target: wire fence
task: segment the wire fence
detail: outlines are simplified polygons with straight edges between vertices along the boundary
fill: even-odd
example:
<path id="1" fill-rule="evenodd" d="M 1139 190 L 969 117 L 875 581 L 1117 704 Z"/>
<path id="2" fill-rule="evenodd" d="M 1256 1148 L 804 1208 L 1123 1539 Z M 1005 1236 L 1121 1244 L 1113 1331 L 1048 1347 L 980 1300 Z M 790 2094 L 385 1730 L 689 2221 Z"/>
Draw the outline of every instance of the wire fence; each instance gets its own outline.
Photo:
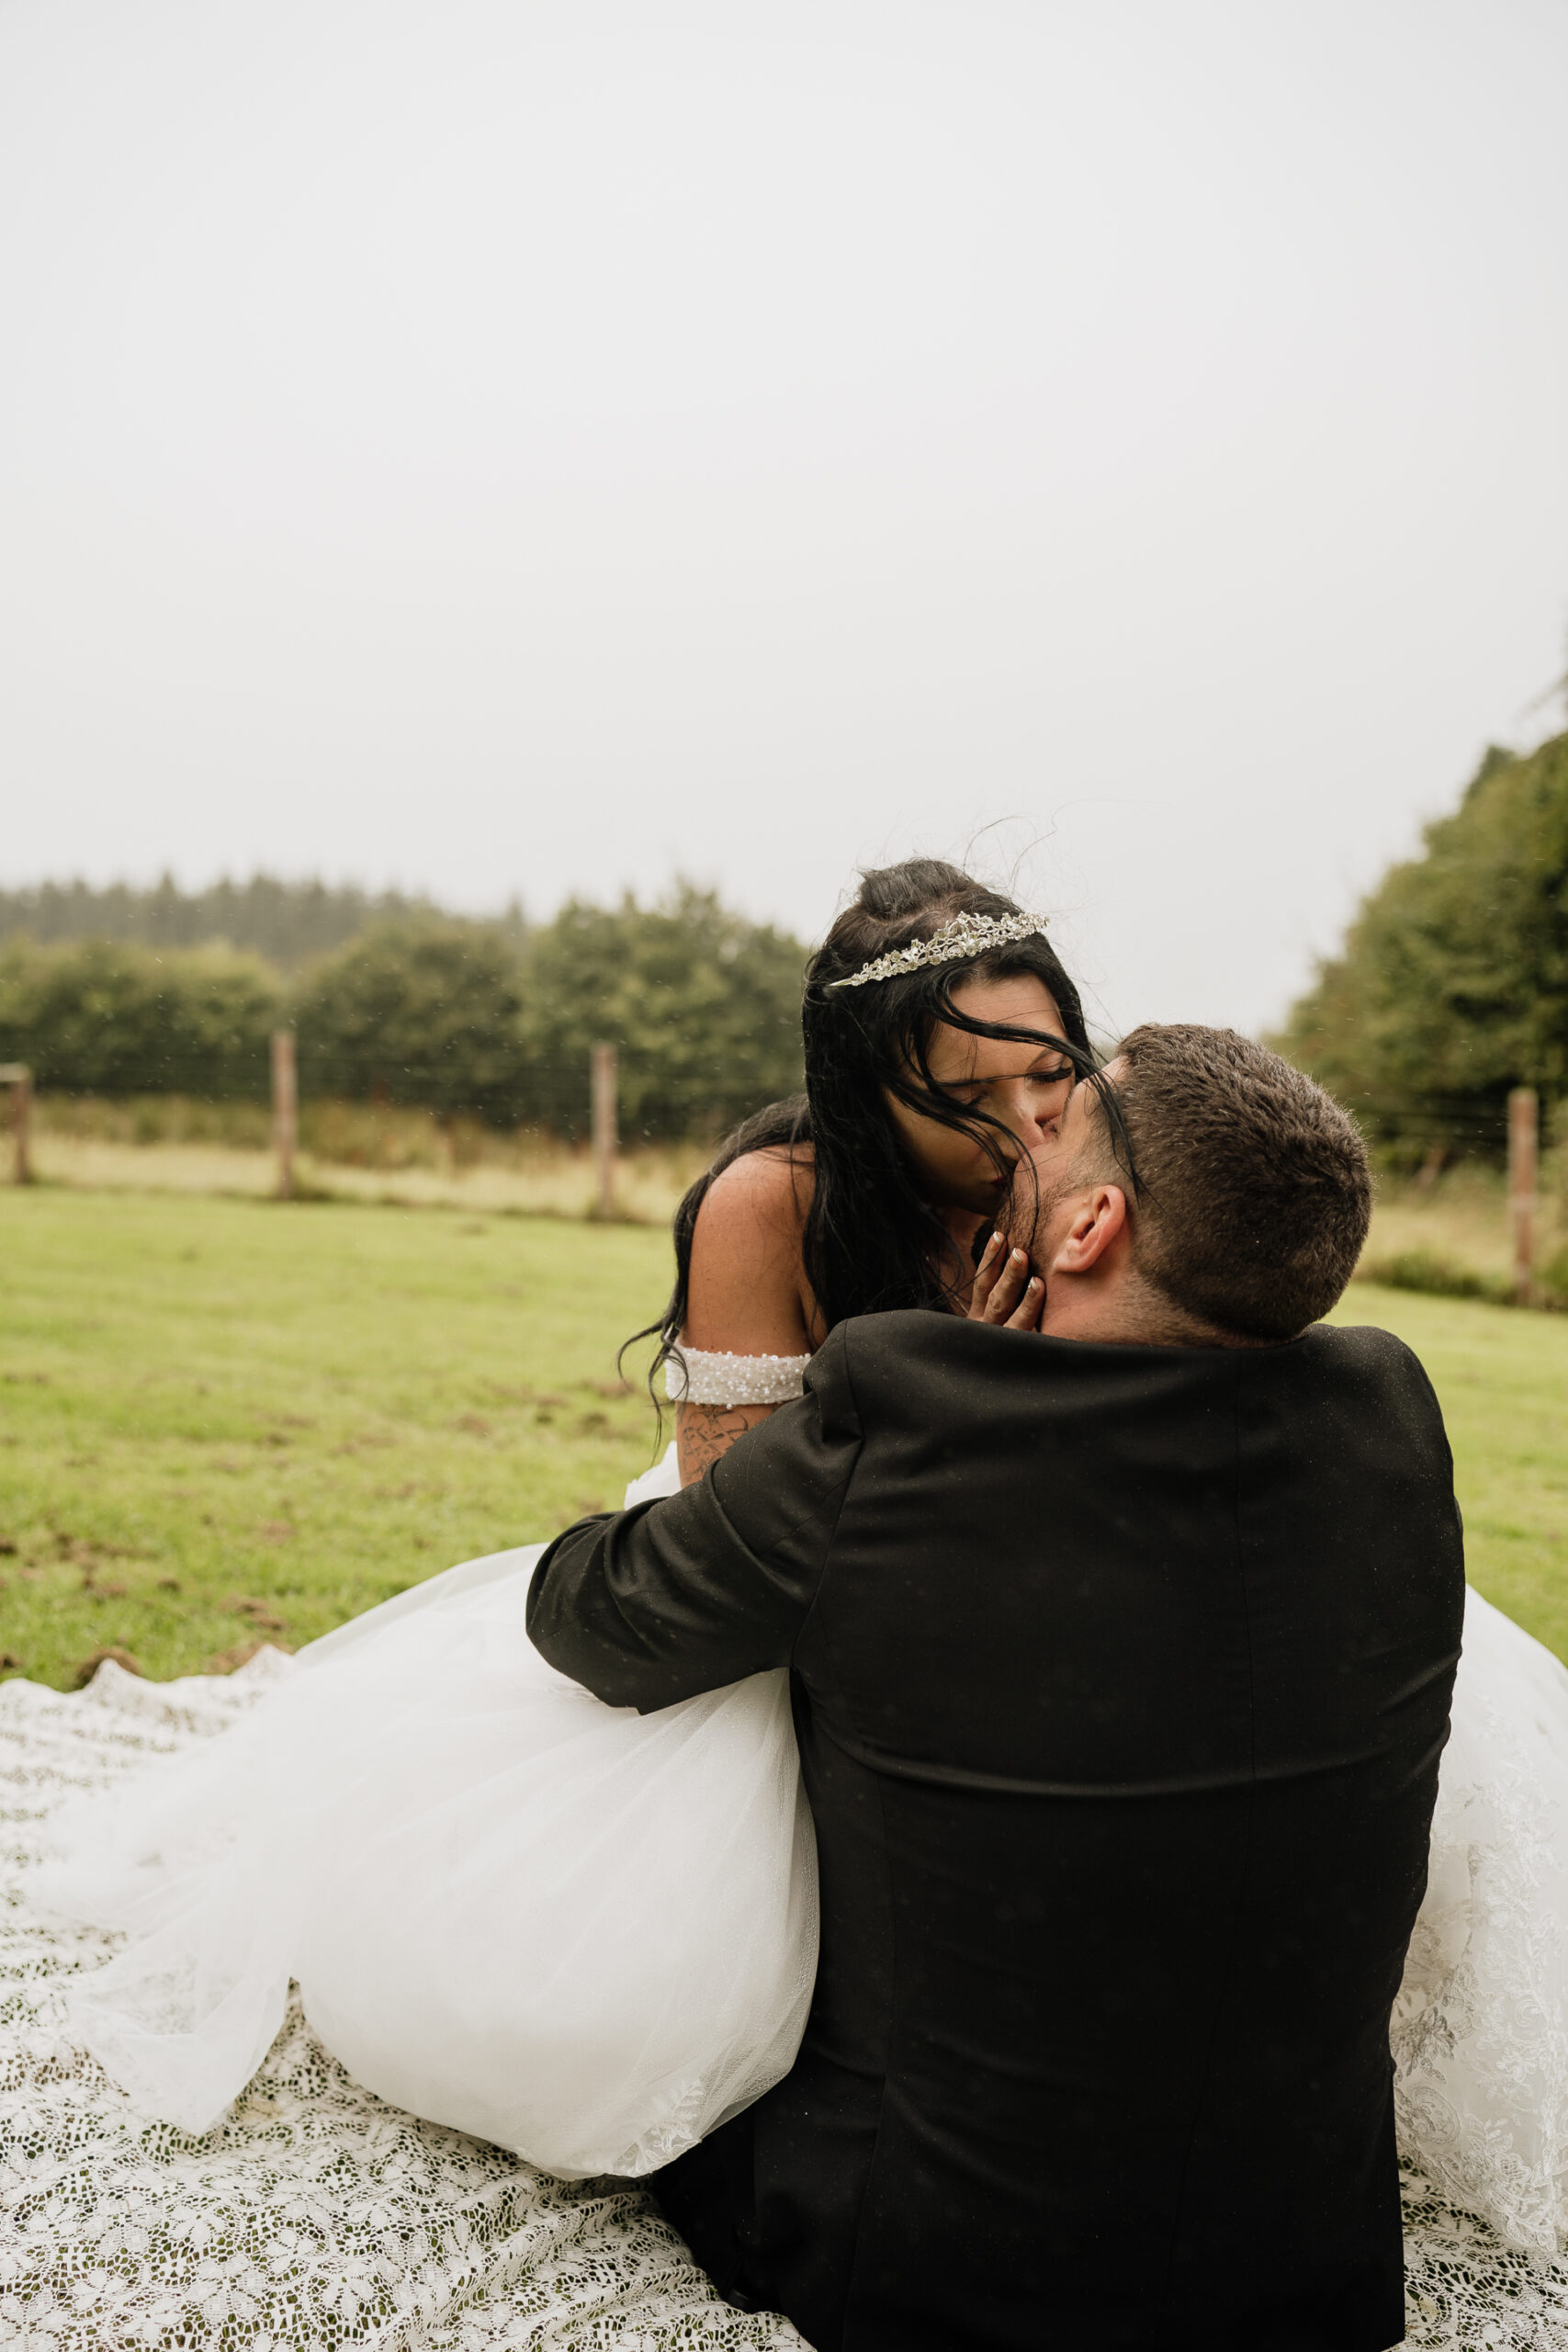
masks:
<path id="1" fill-rule="evenodd" d="M 109 1141 L 193 1143 L 247 1149 L 268 1146 L 276 1156 L 277 1197 L 294 1198 L 302 1138 L 352 1162 L 382 1156 L 373 1146 L 389 1140 L 393 1165 L 409 1165 L 409 1127 L 440 1134 L 452 1171 L 485 1158 L 484 1134 L 503 1152 L 508 1143 L 591 1144 L 593 1183 L 588 1213 L 608 1218 L 621 1214 L 617 1187 L 622 1136 L 619 1059 L 615 1045 L 598 1040 L 580 1058 L 543 1065 L 555 1082 L 555 1100 L 570 1114 L 566 1133 L 539 1116 L 542 1098 L 536 1086 L 513 1097 L 514 1120 L 496 1119 L 494 1094 L 474 1105 L 474 1090 L 447 1086 L 447 1102 L 433 1102 L 421 1075 L 451 1078 L 446 1066 L 364 1057 L 365 1085 L 359 1101 L 344 1102 L 339 1093 L 310 1093 L 293 1031 L 280 1030 L 271 1036 L 264 1098 L 252 1087 L 195 1092 L 63 1090 L 42 1098 L 50 1136 L 96 1143 L 104 1140 L 102 1111 L 118 1103 L 135 1113 L 130 1133 Z M 35 1175 L 35 1075 L 29 1064 L 0 1064 L 0 1091 L 9 1094 L 14 1182 L 28 1184 Z M 757 1105 L 741 1098 L 741 1114 Z"/>
<path id="2" fill-rule="evenodd" d="M 344 1127 L 350 1113 L 432 1122 L 444 1136 L 453 1172 L 463 1164 L 458 1130 L 467 1123 L 592 1144 L 592 1187 L 573 1212 L 611 1219 L 627 1214 L 621 1147 L 647 1139 L 636 1106 L 647 1102 L 648 1072 L 641 1073 L 644 1091 L 628 1104 L 623 1063 L 615 1044 L 599 1040 L 579 1057 L 535 1060 L 505 1088 L 499 1073 L 479 1072 L 480 1085 L 463 1084 L 449 1059 L 332 1053 L 313 1058 L 288 1029 L 271 1035 L 264 1088 L 213 1088 L 208 1101 L 249 1110 L 247 1144 L 270 1146 L 276 1159 L 275 1193 L 285 1201 L 298 1196 L 303 1113 L 315 1159 L 344 1157 L 345 1135 L 328 1142 L 328 1126 Z M 1350 1104 L 1368 1134 L 1418 1186 L 1435 1183 L 1450 1161 L 1470 1159 L 1506 1168 L 1512 1275 L 1495 1280 L 1497 1294 L 1523 1304 L 1558 1304 L 1556 1260 L 1547 1269 L 1548 1300 L 1537 1267 L 1541 1188 L 1541 1107 L 1534 1090 L 1517 1087 L 1495 1102 L 1470 1098 L 1360 1098 Z M 684 1133 L 706 1129 L 708 1139 L 762 1103 L 736 1091 L 732 1070 L 712 1090 L 704 1089 L 705 1059 L 694 1054 L 682 1071 Z M 0 1089 L 10 1095 L 14 1180 L 26 1184 L 34 1176 L 31 1068 L 18 1062 L 0 1065 Z M 1417 1251 L 1405 1286 L 1452 1287 L 1451 1274 Z M 671 1136 L 671 1075 L 668 1069 L 655 1075 L 661 1143 Z M 1560 1190 L 1568 1170 L 1549 1161 L 1547 1182 Z M 464 1137 L 469 1165 L 484 1155 Z M 153 1140 L 155 1122 L 134 1140 Z"/>
<path id="3" fill-rule="evenodd" d="M 570 1055 L 411 1057 L 316 1049 L 302 1036 L 296 1051 L 296 1081 L 299 1103 L 340 1102 L 428 1113 L 442 1120 L 474 1119 L 495 1130 L 542 1129 L 570 1142 L 587 1140 L 593 1129 L 592 1039 Z M 682 1047 L 677 1042 L 661 1052 L 618 1046 L 618 1117 L 628 1141 L 714 1140 L 767 1101 L 792 1091 L 787 1061 L 775 1073 L 782 1083 L 760 1086 L 737 1057 L 709 1046 Z M 55 1056 L 30 1056 L 26 1035 L 10 1040 L 20 1065 L 31 1069 L 34 1091 L 67 1101 L 124 1102 L 166 1098 L 212 1105 L 269 1105 L 274 1091 L 270 1056 L 265 1046 L 243 1056 L 191 1054 L 120 1057 L 111 1068 L 63 1073 Z"/>
<path id="4" fill-rule="evenodd" d="M 504 1131 L 540 1127 L 578 1142 L 592 1133 L 592 1040 L 568 1053 L 506 1050 L 458 1036 L 449 1050 L 418 1054 L 320 1045 L 306 1033 L 294 1040 L 296 1083 L 299 1102 L 340 1102 L 422 1111 L 441 1118 L 471 1118 Z M 270 1104 L 276 1088 L 268 1041 L 247 1040 L 234 1047 L 73 1057 L 74 1069 L 62 1069 L 59 1051 L 28 1051 L 31 1041 L 20 1033 L 7 1040 L 36 1090 L 71 1099 L 114 1101 L 166 1097 L 209 1104 Z M 627 1140 L 713 1139 L 787 1087 L 758 1091 L 725 1047 L 705 1040 L 665 1037 L 657 1047 L 617 1042 L 617 1114 Z M 1350 1093 L 1343 1099 L 1371 1140 L 1417 1159 L 1432 1152 L 1502 1161 L 1507 1150 L 1509 1090 L 1500 1087 L 1492 1097 Z M 1549 1102 L 1542 1111 L 1548 1141 L 1563 1114 Z"/>
<path id="5" fill-rule="evenodd" d="M 1501 1158 L 1506 1151 L 1508 1133 L 1507 1096 L 1505 1092 L 1494 1102 L 1476 1102 L 1473 1098 L 1446 1102 L 1437 1098 L 1412 1102 L 1407 1099 L 1353 1096 L 1346 1103 L 1364 1130 L 1375 1142 L 1427 1148 L 1438 1147 L 1453 1155 Z"/>

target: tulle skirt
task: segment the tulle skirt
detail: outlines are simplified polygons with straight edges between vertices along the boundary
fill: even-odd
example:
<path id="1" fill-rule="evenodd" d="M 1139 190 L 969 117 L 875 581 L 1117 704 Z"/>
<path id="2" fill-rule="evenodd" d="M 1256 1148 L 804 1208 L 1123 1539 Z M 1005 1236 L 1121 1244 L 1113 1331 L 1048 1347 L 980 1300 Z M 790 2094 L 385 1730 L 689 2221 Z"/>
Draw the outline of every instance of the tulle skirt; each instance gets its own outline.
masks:
<path id="1" fill-rule="evenodd" d="M 548 1667 L 527 1642 L 523 1610 L 537 1546 L 465 1563 L 302 1651 L 253 1713 L 227 1733 L 66 1811 L 38 1896 L 68 1916 L 126 1932 L 127 1947 L 73 1996 L 73 2028 L 141 2110 L 194 2134 L 210 2127 L 259 2066 L 281 2024 L 292 1978 L 319 2040 L 360 2083 L 391 2104 L 497 2143 L 562 2178 L 653 2171 L 760 2095 L 794 2062 L 811 1997 L 817 1952 L 816 1853 L 783 1672 L 764 1674 L 645 1716 L 605 1705 Z M 674 1482 L 671 1462 L 638 1487 L 660 1492 Z"/>
<path id="2" fill-rule="evenodd" d="M 1508 2245 L 1540 2256 L 1568 2247 L 1568 1668 L 1472 1588 L 1466 1597 L 1463 1646 L 1431 1836 L 1427 1890 L 1413 1937 L 1392 2030 L 1401 2153 L 1456 2207 L 1484 2218 Z"/>

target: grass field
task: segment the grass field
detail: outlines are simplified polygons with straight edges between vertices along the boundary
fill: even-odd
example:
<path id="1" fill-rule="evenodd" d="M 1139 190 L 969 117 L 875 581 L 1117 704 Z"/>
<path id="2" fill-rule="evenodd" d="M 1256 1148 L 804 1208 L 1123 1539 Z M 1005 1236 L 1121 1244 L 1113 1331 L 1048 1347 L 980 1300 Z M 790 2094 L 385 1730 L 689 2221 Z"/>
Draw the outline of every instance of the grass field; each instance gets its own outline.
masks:
<path id="1" fill-rule="evenodd" d="M 1489 1599 L 1568 1661 L 1568 1316 L 1529 1313 L 1469 1301 L 1427 1297 L 1357 1282 L 1333 1320 L 1382 1326 L 1402 1337 L 1423 1361 L 1440 1398 L 1455 1458 L 1456 1486 L 1464 1517 L 1469 1579 Z"/>
<path id="2" fill-rule="evenodd" d="M 98 1649 L 120 1646 L 156 1678 L 232 1661 L 261 1637 L 293 1646 L 455 1560 L 544 1536 L 581 1511 L 612 1504 L 653 1455 L 652 1408 L 615 1376 L 617 1342 L 658 1311 L 671 1271 L 668 1238 L 657 1229 L 351 1205 L 313 1205 L 42 1188 L 0 1193 L 6 1279 L 0 1329 L 0 1649 L 12 1670 L 65 1688 Z M 1455 1450 L 1473 1582 L 1532 1632 L 1568 1657 L 1568 1320 L 1356 1285 L 1340 1318 L 1387 1325 L 1418 1350 L 1443 1399 Z"/>
<path id="3" fill-rule="evenodd" d="M 96 1648 L 121 1645 L 154 1678 L 198 1669 L 268 1637 L 293 1647 L 454 1560 L 546 1536 L 578 1515 L 613 1503 L 653 1455 L 652 1407 L 616 1382 L 616 1344 L 657 1312 L 669 1283 L 670 1241 L 657 1229 L 394 1210 L 39 1189 L 0 1193 L 5 1283 L 0 1330 L 0 1649 L 31 1676 L 64 1688 Z"/>

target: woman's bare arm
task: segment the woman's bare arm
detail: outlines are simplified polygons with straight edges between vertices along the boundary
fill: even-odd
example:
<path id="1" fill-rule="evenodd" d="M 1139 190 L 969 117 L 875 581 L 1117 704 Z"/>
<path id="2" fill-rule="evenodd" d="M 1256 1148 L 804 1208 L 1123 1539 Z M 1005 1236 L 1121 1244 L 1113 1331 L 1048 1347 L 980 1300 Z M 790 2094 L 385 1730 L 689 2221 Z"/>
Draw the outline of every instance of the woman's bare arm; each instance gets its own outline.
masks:
<path id="1" fill-rule="evenodd" d="M 694 1236 L 684 1344 L 694 1350 L 748 1355 L 801 1356 L 812 1352 L 823 1335 L 801 1264 L 801 1237 L 812 1183 L 809 1155 L 797 1148 L 747 1154 L 717 1176 L 703 1203 Z M 682 1486 L 697 1481 L 739 1435 L 777 1409 L 776 1405 L 681 1405 L 676 1409 L 678 1453 Z"/>
<path id="2" fill-rule="evenodd" d="M 682 1487 L 695 1483 L 741 1434 L 779 1409 L 774 1404 L 723 1406 L 685 1402 L 676 1406 L 677 1455 Z"/>

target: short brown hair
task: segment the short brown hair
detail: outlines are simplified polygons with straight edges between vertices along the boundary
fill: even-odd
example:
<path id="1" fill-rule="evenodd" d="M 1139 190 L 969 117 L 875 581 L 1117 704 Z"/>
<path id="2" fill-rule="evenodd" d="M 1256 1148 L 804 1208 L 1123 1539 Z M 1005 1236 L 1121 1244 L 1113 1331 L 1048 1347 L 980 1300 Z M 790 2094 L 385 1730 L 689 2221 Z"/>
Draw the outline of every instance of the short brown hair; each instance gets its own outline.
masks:
<path id="1" fill-rule="evenodd" d="M 1364 1141 L 1346 1112 L 1302 1072 L 1238 1033 L 1189 1024 L 1145 1024 L 1122 1039 L 1116 1055 L 1125 1065 L 1102 1109 L 1128 1175 L 1134 1268 L 1185 1314 L 1219 1331 L 1266 1342 L 1290 1340 L 1324 1315 L 1339 1298 L 1355 1268 L 1371 1222 L 1371 1180 Z"/>

